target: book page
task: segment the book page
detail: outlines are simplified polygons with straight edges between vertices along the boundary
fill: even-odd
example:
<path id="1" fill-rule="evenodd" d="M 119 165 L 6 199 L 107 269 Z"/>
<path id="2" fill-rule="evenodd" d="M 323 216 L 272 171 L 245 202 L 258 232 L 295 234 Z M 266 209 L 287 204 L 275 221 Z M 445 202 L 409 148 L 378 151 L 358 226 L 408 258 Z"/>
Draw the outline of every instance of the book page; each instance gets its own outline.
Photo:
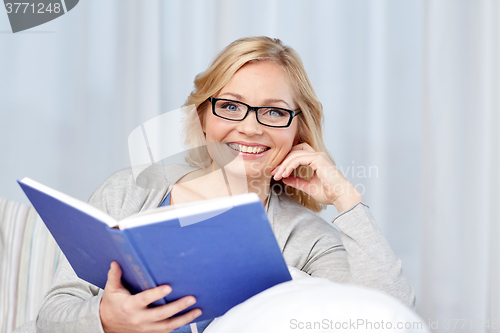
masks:
<path id="1" fill-rule="evenodd" d="M 122 230 L 149 224 L 172 220 L 178 220 L 181 226 L 189 225 L 200 222 L 211 217 L 218 215 L 236 206 L 254 202 L 261 202 L 256 193 L 249 193 L 230 197 L 211 199 L 163 207 L 157 209 L 149 210 L 135 214 L 118 222 L 119 228 Z"/>
<path id="2" fill-rule="evenodd" d="M 35 181 L 27 177 L 26 177 L 19 181 L 26 185 L 31 187 L 66 204 L 86 213 L 87 214 L 92 216 L 106 224 L 111 228 L 116 227 L 119 223 L 113 218 L 104 212 L 85 202 L 58 191 L 54 189 L 42 184 Z"/>

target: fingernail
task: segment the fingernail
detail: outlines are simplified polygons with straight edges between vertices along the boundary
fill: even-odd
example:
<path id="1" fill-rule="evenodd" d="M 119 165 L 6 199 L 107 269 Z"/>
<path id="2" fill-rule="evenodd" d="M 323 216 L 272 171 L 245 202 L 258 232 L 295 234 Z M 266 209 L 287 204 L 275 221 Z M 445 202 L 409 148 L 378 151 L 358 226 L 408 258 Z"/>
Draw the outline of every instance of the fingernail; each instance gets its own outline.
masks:
<path id="1" fill-rule="evenodd" d="M 199 310 L 196 310 L 193 314 L 193 318 L 199 317 L 202 313 L 201 310 L 197 309 Z"/>
<path id="2" fill-rule="evenodd" d="M 164 286 L 162 289 L 163 293 L 167 294 L 171 292 L 171 287 L 167 286 Z"/>
<path id="3" fill-rule="evenodd" d="M 190 306 L 196 303 L 196 300 L 194 298 L 190 298 L 186 301 L 186 305 L 189 306 Z"/>

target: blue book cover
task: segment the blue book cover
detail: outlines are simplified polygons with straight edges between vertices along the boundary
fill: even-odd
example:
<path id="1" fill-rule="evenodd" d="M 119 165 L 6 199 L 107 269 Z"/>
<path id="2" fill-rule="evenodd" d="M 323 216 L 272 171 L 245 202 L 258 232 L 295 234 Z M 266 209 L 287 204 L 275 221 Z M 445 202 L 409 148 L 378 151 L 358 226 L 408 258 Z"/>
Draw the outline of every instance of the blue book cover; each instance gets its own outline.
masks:
<path id="1" fill-rule="evenodd" d="M 172 293 L 162 300 L 157 301 L 152 305 L 161 305 L 188 295 L 196 296 L 197 303 L 180 314 L 197 307 L 203 311 L 196 321 L 211 319 L 222 315 L 236 305 L 264 290 L 291 278 L 261 202 L 256 194 L 247 194 L 155 209 L 134 215 L 118 222 L 107 214 L 88 204 L 24 177 L 19 183 L 79 277 L 99 287 L 104 289 L 111 261 L 118 261 L 123 271 L 122 281 L 132 294 L 167 283 L 172 287 Z"/>

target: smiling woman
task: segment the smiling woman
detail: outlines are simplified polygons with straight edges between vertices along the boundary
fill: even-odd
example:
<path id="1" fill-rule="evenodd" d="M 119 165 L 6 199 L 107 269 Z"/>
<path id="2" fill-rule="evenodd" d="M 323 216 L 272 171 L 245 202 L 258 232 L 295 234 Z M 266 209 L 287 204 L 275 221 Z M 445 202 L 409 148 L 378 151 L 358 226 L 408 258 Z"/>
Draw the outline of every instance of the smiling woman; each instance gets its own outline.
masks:
<path id="1" fill-rule="evenodd" d="M 136 183 L 132 170 L 118 171 L 95 191 L 89 202 L 119 220 L 140 211 L 174 203 L 181 203 L 249 192 L 257 193 L 265 206 L 270 223 L 287 264 L 313 277 L 325 278 L 332 282 L 351 283 L 379 290 L 412 307 L 415 301 L 414 292 L 402 272 L 400 260 L 396 258 L 358 192 L 339 171 L 325 149 L 321 129 L 323 116 L 322 109 L 296 52 L 276 39 L 257 37 L 237 40 L 224 49 L 208 69 L 196 77 L 194 89 L 185 105 L 195 105 L 197 112 L 185 122 L 186 143 L 190 146 L 200 146 L 200 142 L 206 142 L 206 148 L 193 150 L 187 160 L 191 167 L 178 167 L 165 176 L 159 174 L 150 183 L 161 184 L 145 188 Z M 121 269 L 116 263 L 112 264 L 104 291 L 78 279 L 66 260 L 62 257 L 53 286 L 42 306 L 37 320 L 38 332 L 170 332 L 190 332 L 188 324 L 201 314 L 198 308 L 179 316 L 174 316 L 197 302 L 192 295 L 156 308 L 148 308 L 148 304 L 169 294 L 170 286 L 161 286 L 132 296 L 121 284 Z M 330 226 L 315 213 L 327 205 L 334 205 L 340 214 L 332 220 L 340 231 Z M 202 332 L 209 322 L 200 322 L 197 329 Z M 192 130 L 199 121 L 202 125 L 199 133 Z"/>
<path id="2" fill-rule="evenodd" d="M 214 143 L 222 143 L 227 145 L 229 149 L 241 157 L 242 163 L 231 163 L 224 167 L 227 177 L 244 177 L 251 180 L 259 180 L 260 185 L 258 194 L 265 204 L 269 193 L 270 171 L 277 167 L 298 140 L 297 130 L 298 122 L 291 117 L 293 111 L 288 112 L 280 111 L 277 107 L 287 107 L 296 109 L 295 102 L 284 71 L 277 65 L 270 61 L 262 61 L 247 64 L 237 71 L 226 85 L 217 93 L 217 97 L 237 99 L 242 102 L 254 105 L 270 106 L 256 110 L 254 114 L 249 115 L 250 109 L 242 111 L 230 111 L 240 113 L 239 121 L 229 121 L 221 116 L 227 115 L 229 107 L 238 109 L 238 104 L 222 100 L 210 99 L 212 107 L 205 107 L 202 127 L 205 133 L 210 156 L 220 165 L 224 165 L 224 161 L 217 161 L 217 156 L 210 150 Z M 284 125 L 290 126 L 278 128 L 260 124 L 264 119 L 268 120 L 270 111 L 276 114 L 283 114 L 280 118 L 285 118 Z M 252 182 L 254 189 L 257 183 Z M 241 104 L 240 110 L 246 105 Z M 271 106 L 276 107 L 273 112 Z M 262 109 L 266 113 L 259 113 Z"/>
<path id="3" fill-rule="evenodd" d="M 243 140 L 242 147 L 260 144 L 267 147 L 261 140 L 272 141 L 274 137 L 278 142 L 287 142 L 288 147 L 275 147 L 265 154 L 265 159 L 246 164 L 245 173 L 260 177 L 267 175 L 268 181 L 275 182 L 271 178 L 270 172 L 280 163 L 293 146 L 299 143 L 306 143 L 316 151 L 327 152 L 322 137 L 322 126 L 323 119 L 322 106 L 315 94 L 298 54 L 291 48 L 282 44 L 280 40 L 264 37 L 253 37 L 235 41 L 220 54 L 206 71 L 198 75 L 195 80 L 195 88 L 186 101 L 186 105 L 197 105 L 199 119 L 190 119 L 185 123 L 186 144 L 193 147 L 204 140 L 203 134 L 191 131 L 193 124 L 199 121 L 205 126 L 207 119 L 213 119 L 212 115 L 227 118 L 217 113 L 218 107 L 223 106 L 227 109 L 229 104 L 213 103 L 213 97 L 228 99 L 238 102 L 245 118 L 239 126 L 239 130 L 245 130 L 242 126 L 252 126 L 252 119 L 262 125 L 253 130 L 266 132 L 261 135 L 253 135 L 253 139 Z M 281 181 L 278 186 L 291 195 L 294 199 L 313 211 L 317 212 L 326 207 L 306 193 Z M 248 105 L 272 107 L 281 114 L 287 113 L 287 123 L 282 122 L 278 128 L 265 121 L 261 109 L 257 111 Z M 208 152 L 193 155 L 190 163 L 199 166 L 209 165 L 213 160 Z M 298 166 L 293 173 L 303 175 L 307 178 L 313 175 L 311 169 L 305 166 Z M 268 191 L 265 185 L 258 194 L 263 198 Z M 221 126 L 238 126 L 226 121 Z M 255 117 L 251 116 L 251 111 L 255 111 Z M 229 143 L 231 137 L 224 139 Z M 211 139 L 207 137 L 210 146 Z M 252 134 L 246 133 L 247 138 Z M 253 128 L 247 128 L 248 132 Z M 289 135 L 293 135 L 291 141 Z"/>

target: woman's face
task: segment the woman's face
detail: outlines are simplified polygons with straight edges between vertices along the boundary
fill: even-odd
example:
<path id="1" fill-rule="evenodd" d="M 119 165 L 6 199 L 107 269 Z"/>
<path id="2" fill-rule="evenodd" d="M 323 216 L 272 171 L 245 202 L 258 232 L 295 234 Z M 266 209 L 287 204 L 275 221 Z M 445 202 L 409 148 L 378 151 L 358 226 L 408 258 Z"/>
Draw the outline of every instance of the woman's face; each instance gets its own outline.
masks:
<path id="1" fill-rule="evenodd" d="M 216 163 L 223 165 L 227 164 L 222 156 L 227 156 L 228 152 L 232 153 L 231 156 L 239 156 L 236 160 L 225 167 L 226 172 L 236 175 L 254 178 L 265 178 L 270 177 L 269 172 L 279 164 L 291 150 L 297 135 L 297 120 L 294 118 L 290 126 L 285 128 L 274 128 L 262 125 L 257 122 L 255 112 L 251 111 L 243 121 L 232 121 L 220 118 L 212 113 L 212 107 L 210 103 L 205 114 L 204 128 L 210 154 Z M 255 107 L 260 106 L 273 106 L 296 111 L 297 106 L 294 102 L 292 91 L 285 73 L 279 66 L 269 61 L 260 61 L 247 64 L 237 71 L 225 87 L 215 97 L 239 101 Z M 220 154 L 220 149 L 225 150 Z"/>

